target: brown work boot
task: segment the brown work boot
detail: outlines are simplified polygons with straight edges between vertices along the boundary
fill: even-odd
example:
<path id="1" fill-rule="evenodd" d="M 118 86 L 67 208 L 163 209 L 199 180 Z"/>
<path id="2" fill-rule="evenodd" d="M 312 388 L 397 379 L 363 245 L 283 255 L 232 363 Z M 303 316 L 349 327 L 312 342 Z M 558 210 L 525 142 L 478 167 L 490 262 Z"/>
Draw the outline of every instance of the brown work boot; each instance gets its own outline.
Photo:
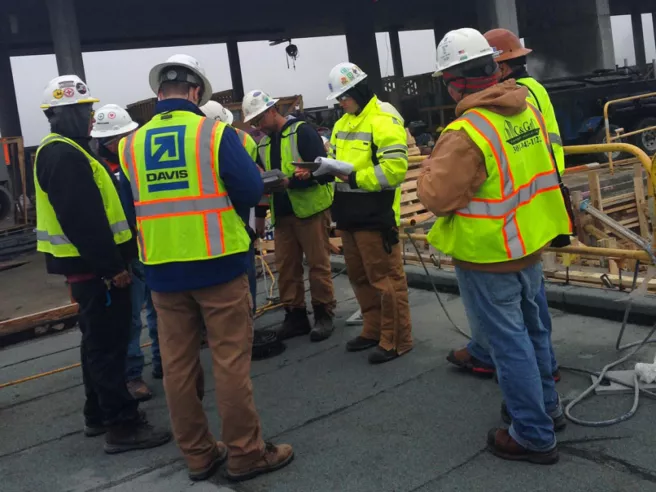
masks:
<path id="1" fill-rule="evenodd" d="M 279 340 L 284 340 L 299 336 L 303 336 L 309 334 L 312 329 L 308 317 L 307 310 L 304 308 L 295 308 L 291 309 L 287 309 L 286 315 L 281 328 L 278 333 Z"/>
<path id="2" fill-rule="evenodd" d="M 491 377 L 494 375 L 495 371 L 494 367 L 489 366 L 483 363 L 474 357 L 468 352 L 467 347 L 456 351 L 452 350 L 447 356 L 447 360 L 461 369 L 479 375 L 487 377 Z"/>
<path id="3" fill-rule="evenodd" d="M 293 461 L 294 455 L 293 449 L 290 445 L 286 444 L 275 445 L 271 443 L 266 443 L 265 451 L 261 458 L 255 462 L 242 468 L 234 469 L 228 468 L 226 472 L 226 477 L 233 481 L 242 481 L 251 479 L 259 475 L 278 470 L 286 466 Z"/>
<path id="4" fill-rule="evenodd" d="M 172 434 L 167 430 L 157 429 L 148 423 L 143 412 L 139 412 L 139 417 L 127 422 L 122 422 L 108 427 L 104 447 L 105 452 L 109 454 L 115 454 L 133 450 L 154 448 L 168 443 L 172 438 Z"/>
<path id="5" fill-rule="evenodd" d="M 140 402 L 149 401 L 152 397 L 152 392 L 141 377 L 136 379 L 128 381 L 126 384 L 128 390 L 132 398 Z"/>
<path id="6" fill-rule="evenodd" d="M 329 338 L 333 332 L 335 328 L 333 321 L 333 316 L 328 311 L 324 305 L 314 306 L 314 314 L 315 324 L 310 333 L 310 340 L 313 342 L 317 342 L 325 340 Z"/>
<path id="7" fill-rule="evenodd" d="M 517 461 L 526 461 L 535 464 L 539 464 L 548 465 L 557 463 L 559 459 L 559 454 L 556 446 L 551 450 L 543 452 L 532 451 L 525 448 L 515 441 L 509 433 L 507 429 L 500 429 L 496 428 L 489 431 L 487 438 L 487 442 L 489 451 L 496 456 L 506 460 Z"/>
<path id="8" fill-rule="evenodd" d="M 210 462 L 206 467 L 198 469 L 189 469 L 188 476 L 193 481 L 197 481 L 206 480 L 215 474 L 222 464 L 227 460 L 228 454 L 228 448 L 223 442 L 218 441 L 214 456 Z"/>

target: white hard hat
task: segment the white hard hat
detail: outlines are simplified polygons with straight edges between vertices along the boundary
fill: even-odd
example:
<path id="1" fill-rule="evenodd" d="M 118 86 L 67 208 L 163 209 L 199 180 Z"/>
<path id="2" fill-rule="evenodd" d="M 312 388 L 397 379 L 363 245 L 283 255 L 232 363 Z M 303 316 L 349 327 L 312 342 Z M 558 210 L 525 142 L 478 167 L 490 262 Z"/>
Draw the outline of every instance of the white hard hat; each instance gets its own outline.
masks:
<path id="1" fill-rule="evenodd" d="M 259 90 L 254 90 L 245 95 L 242 103 L 243 119 L 244 123 L 248 122 L 276 104 L 280 100 L 271 98 L 267 93 Z"/>
<path id="2" fill-rule="evenodd" d="M 41 107 L 43 109 L 76 104 L 93 103 L 99 102 L 99 100 L 91 96 L 87 85 L 77 75 L 64 75 L 52 79 L 44 89 Z"/>
<path id="3" fill-rule="evenodd" d="M 90 136 L 93 138 L 99 138 L 112 137 L 127 134 L 136 129 L 140 125 L 132 120 L 128 112 L 119 106 L 114 104 L 109 104 L 102 107 L 96 112 L 92 129 Z"/>
<path id="4" fill-rule="evenodd" d="M 444 71 L 471 61 L 477 59 L 487 56 L 494 56 L 496 53 L 482 34 L 475 29 L 469 28 L 464 28 L 452 31 L 446 34 L 439 44 L 437 50 L 437 71 L 433 75 L 437 77 L 442 75 Z"/>
<path id="5" fill-rule="evenodd" d="M 149 80 L 150 86 L 154 93 L 158 94 L 161 82 L 166 80 L 175 81 L 183 81 L 201 85 L 203 92 L 202 97 L 198 105 L 203 106 L 209 101 L 213 93 L 211 84 L 198 60 L 191 56 L 183 54 L 177 54 L 170 57 L 163 63 L 161 63 L 152 68 L 149 75 Z M 174 69 L 177 67 L 182 67 L 192 72 L 194 76 L 187 76 L 190 74 L 181 74 Z M 166 70 L 165 74 L 161 73 Z"/>
<path id="6" fill-rule="evenodd" d="M 218 120 L 229 125 L 233 124 L 234 118 L 234 114 L 216 101 L 210 100 L 205 105 L 200 108 L 203 113 L 210 119 Z"/>
<path id="7" fill-rule="evenodd" d="M 337 64 L 332 70 L 329 75 L 329 81 L 328 86 L 331 94 L 326 98 L 329 101 L 335 99 L 349 90 L 362 81 L 367 78 L 367 74 L 355 64 L 348 62 Z"/>

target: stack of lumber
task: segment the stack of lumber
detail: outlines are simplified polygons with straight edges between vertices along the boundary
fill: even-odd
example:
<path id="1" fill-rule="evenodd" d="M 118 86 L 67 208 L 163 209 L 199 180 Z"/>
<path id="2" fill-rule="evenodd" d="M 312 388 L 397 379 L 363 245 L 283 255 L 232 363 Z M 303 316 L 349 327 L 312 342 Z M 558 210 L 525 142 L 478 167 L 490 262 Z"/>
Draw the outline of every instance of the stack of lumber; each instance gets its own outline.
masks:
<path id="1" fill-rule="evenodd" d="M 407 138 L 408 152 L 408 156 L 417 156 L 421 155 L 421 150 L 417 147 L 415 138 L 411 134 L 409 129 L 406 129 Z"/>
<path id="2" fill-rule="evenodd" d="M 642 165 L 634 164 L 633 191 L 602 197 L 599 175 L 597 171 L 589 172 L 588 179 L 591 205 L 608 215 L 619 223 L 645 238 L 651 234 L 647 201 L 648 197 L 645 186 L 645 180 Z M 610 239 L 618 239 L 618 247 L 633 247 L 614 232 L 583 213 L 579 218 L 581 227 L 591 236 L 586 242 L 592 245 L 592 240 L 603 241 Z M 574 202 L 578 201 L 574 195 Z"/>

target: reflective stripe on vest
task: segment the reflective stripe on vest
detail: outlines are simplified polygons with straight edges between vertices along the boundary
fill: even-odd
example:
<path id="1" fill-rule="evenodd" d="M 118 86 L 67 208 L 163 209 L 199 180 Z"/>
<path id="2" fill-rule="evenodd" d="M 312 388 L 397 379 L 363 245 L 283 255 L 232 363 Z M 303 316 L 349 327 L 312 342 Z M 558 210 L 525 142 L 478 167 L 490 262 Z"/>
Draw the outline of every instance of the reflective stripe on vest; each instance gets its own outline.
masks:
<path id="1" fill-rule="evenodd" d="M 36 229 L 36 237 L 38 241 L 46 241 L 54 245 L 72 244 L 72 243 L 65 234 L 57 235 L 50 235 L 47 231 Z M 114 224 L 110 224 L 110 228 L 114 234 L 116 234 L 130 230 L 129 225 L 127 221 L 121 221 Z"/>
<path id="2" fill-rule="evenodd" d="M 552 166 L 552 170 L 534 176 L 531 182 L 514 191 L 513 178 L 502 139 L 494 125 L 483 115 L 474 110 L 465 114 L 462 119 L 468 121 L 473 128 L 487 141 L 493 151 L 499 172 L 501 187 L 501 199 L 485 199 L 475 198 L 465 207 L 454 212 L 459 216 L 484 219 L 495 219 L 506 218 L 503 230 L 505 244 L 509 259 L 521 258 L 526 255 L 523 239 L 517 223 L 516 214 L 518 208 L 531 202 L 538 194 L 559 189 L 559 184 L 556 164 L 550 151 L 549 156 Z M 548 136 L 543 118 L 537 109 L 528 104 L 538 122 L 545 144 L 550 148 Z"/>
<path id="3" fill-rule="evenodd" d="M 366 132 L 347 132 L 341 131 L 336 134 L 336 138 L 344 140 L 358 140 L 367 142 L 371 142 L 373 137 L 372 133 Z"/>

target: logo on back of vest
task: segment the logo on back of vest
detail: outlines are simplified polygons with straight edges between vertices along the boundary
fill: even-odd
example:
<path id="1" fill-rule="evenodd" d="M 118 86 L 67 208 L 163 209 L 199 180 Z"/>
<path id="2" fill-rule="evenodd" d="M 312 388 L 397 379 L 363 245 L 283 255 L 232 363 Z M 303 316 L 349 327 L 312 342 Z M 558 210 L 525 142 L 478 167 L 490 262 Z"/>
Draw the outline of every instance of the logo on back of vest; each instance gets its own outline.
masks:
<path id="1" fill-rule="evenodd" d="M 184 145 L 186 126 L 173 126 L 165 128 L 151 129 L 146 132 L 145 139 L 145 158 L 146 179 L 149 192 L 180 190 L 189 188 L 188 173 Z"/>
<path id="2" fill-rule="evenodd" d="M 536 144 L 542 143 L 542 138 L 540 134 L 540 130 L 537 124 L 534 120 L 528 121 L 520 125 L 513 125 L 509 120 L 505 120 L 504 126 L 508 144 L 512 145 L 515 152 L 519 152 Z"/>

